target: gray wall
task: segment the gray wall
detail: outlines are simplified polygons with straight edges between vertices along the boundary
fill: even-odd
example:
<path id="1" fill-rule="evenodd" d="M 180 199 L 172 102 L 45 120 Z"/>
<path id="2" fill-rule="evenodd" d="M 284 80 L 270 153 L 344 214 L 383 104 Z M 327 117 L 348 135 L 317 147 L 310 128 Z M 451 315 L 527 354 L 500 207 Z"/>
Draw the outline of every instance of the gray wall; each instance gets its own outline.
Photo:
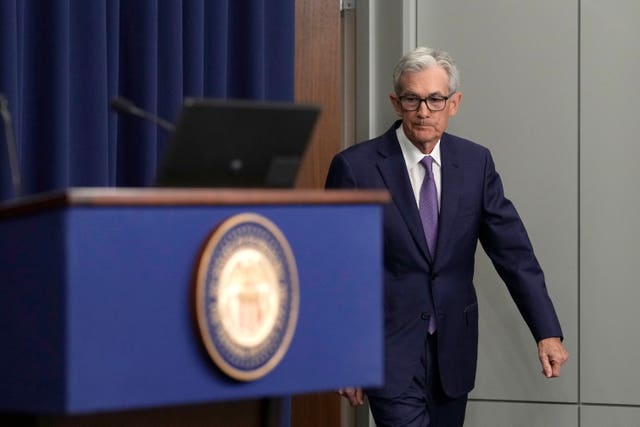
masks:
<path id="1" fill-rule="evenodd" d="M 505 191 L 523 217 L 545 275 L 565 333 L 565 343 L 572 357 L 558 380 L 546 380 L 541 374 L 534 341 L 502 284 L 483 252 L 479 251 L 476 278 L 480 301 L 481 340 L 477 383 L 468 409 L 467 426 L 640 426 L 640 330 L 635 321 L 640 299 L 636 268 L 640 238 L 640 192 L 636 188 L 640 173 L 634 162 L 640 157 L 640 91 L 639 87 L 640 63 L 640 2 L 636 0 L 547 0 L 529 1 L 486 0 L 478 2 L 459 0 L 358 1 L 358 80 L 358 140 L 386 131 L 394 116 L 386 97 L 391 89 L 391 68 L 402 52 L 421 44 L 446 49 L 456 58 L 462 74 L 463 101 L 459 115 L 450 123 L 450 132 L 475 140 L 491 149 L 505 185 Z"/>

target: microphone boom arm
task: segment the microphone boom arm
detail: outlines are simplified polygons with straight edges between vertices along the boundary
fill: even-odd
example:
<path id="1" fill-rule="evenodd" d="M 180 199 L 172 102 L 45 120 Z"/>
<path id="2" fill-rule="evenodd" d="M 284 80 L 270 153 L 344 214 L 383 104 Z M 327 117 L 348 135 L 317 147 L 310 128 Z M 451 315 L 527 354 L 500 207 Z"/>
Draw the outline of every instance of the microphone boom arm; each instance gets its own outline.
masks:
<path id="1" fill-rule="evenodd" d="M 130 100 L 120 97 L 113 97 L 110 102 L 110 107 L 115 111 L 133 115 L 146 120 L 153 122 L 167 132 L 170 133 L 174 132 L 175 128 L 173 124 L 164 119 L 153 114 L 138 107 Z"/>

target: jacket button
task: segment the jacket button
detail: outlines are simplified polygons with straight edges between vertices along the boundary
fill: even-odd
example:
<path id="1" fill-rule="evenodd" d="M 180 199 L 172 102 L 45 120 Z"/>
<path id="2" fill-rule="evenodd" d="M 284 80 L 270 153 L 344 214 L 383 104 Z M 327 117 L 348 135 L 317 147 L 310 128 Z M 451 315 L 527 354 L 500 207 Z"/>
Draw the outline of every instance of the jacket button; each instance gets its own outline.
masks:
<path id="1" fill-rule="evenodd" d="M 424 312 L 422 314 L 421 312 L 421 317 L 424 321 L 425 320 L 429 319 L 429 313 Z"/>

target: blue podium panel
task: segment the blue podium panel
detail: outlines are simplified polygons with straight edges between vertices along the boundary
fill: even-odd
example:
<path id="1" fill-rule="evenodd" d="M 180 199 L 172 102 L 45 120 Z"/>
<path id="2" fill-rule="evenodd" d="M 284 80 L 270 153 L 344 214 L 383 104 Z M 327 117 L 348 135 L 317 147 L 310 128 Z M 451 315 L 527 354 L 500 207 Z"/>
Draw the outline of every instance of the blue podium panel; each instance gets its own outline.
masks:
<path id="1" fill-rule="evenodd" d="M 183 204 L 98 205 L 73 204 L 0 219 L 0 339 L 4 349 L 0 353 L 0 410 L 39 413 L 79 413 L 286 395 L 330 390 L 349 385 L 379 386 L 383 383 L 382 252 L 382 209 L 379 203 L 304 203 L 296 204 Z M 232 380 L 218 369 L 205 351 L 195 324 L 193 301 L 193 277 L 199 255 L 210 233 L 224 220 L 239 213 L 258 213 L 273 222 L 283 233 L 291 247 L 299 270 L 300 300 L 298 320 L 290 346 L 280 363 L 261 379 L 245 382 Z"/>

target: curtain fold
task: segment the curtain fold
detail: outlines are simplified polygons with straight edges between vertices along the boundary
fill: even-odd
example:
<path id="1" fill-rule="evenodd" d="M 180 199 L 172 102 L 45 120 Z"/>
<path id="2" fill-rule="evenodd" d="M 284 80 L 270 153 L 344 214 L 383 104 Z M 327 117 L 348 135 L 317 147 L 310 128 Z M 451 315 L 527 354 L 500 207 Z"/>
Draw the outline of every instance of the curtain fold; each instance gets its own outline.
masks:
<path id="1" fill-rule="evenodd" d="M 293 101 L 294 69 L 294 0 L 1 0 L 0 5 L 0 90 L 9 101 L 23 176 L 23 187 L 26 194 L 78 186 L 146 186 L 152 183 L 167 134 L 153 125 L 136 118 L 117 115 L 109 110 L 109 99 L 117 94 L 130 99 L 140 107 L 171 121 L 175 120 L 184 97 L 201 97 Z M 14 198 L 4 131 L 0 135 L 0 200 Z"/>

